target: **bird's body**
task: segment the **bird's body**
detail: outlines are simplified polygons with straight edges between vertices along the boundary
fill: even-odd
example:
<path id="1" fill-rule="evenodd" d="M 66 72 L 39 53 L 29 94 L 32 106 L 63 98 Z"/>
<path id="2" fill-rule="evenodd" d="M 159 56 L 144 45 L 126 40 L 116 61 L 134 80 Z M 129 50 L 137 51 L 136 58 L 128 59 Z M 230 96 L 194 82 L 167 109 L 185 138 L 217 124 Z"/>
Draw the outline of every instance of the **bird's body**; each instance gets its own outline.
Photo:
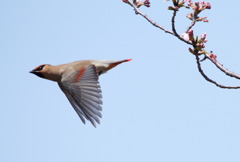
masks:
<path id="1" fill-rule="evenodd" d="M 106 72 L 121 63 L 130 61 L 131 59 L 118 61 L 112 60 L 88 60 L 76 61 L 71 63 L 53 66 L 48 64 L 40 65 L 30 72 L 40 77 L 57 82 L 62 91 L 63 91 L 71 104 L 79 116 L 81 120 L 85 123 L 85 119 L 89 120 L 96 128 L 95 122 L 100 123 L 99 117 L 100 118 L 102 117 L 101 112 L 102 98 L 100 86 L 98 80 L 98 76 Z"/>

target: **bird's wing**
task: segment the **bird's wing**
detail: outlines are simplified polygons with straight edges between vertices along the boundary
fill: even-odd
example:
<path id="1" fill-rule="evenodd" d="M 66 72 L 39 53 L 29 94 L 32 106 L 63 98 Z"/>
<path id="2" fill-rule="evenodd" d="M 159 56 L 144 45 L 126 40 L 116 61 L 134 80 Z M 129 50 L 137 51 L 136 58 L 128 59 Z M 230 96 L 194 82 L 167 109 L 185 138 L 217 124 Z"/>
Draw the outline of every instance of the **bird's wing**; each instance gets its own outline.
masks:
<path id="1" fill-rule="evenodd" d="M 99 125 L 100 124 L 100 120 L 98 119 L 102 117 L 100 110 L 101 112 L 102 110 L 102 106 L 101 108 L 102 102 L 102 98 L 100 86 L 98 80 L 98 73 L 95 66 L 93 65 L 76 72 L 65 73 L 65 77 L 64 74 L 63 74 L 61 83 L 58 83 L 61 89 L 65 94 L 71 104 L 77 113 L 84 124 L 85 124 L 85 118 L 90 121 L 93 125 L 95 128 L 96 126 L 96 121 Z"/>

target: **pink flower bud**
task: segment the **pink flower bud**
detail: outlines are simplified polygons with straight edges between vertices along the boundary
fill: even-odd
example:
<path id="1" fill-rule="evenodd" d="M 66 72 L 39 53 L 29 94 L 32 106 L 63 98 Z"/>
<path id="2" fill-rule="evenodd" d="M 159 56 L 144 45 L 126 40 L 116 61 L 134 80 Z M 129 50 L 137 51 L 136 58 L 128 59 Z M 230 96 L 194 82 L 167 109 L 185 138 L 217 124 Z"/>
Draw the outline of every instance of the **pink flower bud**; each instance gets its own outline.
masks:
<path id="1" fill-rule="evenodd" d="M 150 1 L 149 0 L 145 0 L 144 3 L 144 4 L 146 7 L 150 7 Z"/>
<path id="2" fill-rule="evenodd" d="M 189 37 L 190 36 L 193 36 L 193 30 L 191 28 L 188 32 Z"/>
<path id="3" fill-rule="evenodd" d="M 204 43 L 200 43 L 200 45 L 198 45 L 202 48 L 206 48 L 205 47 Z"/>
<path id="4" fill-rule="evenodd" d="M 205 1 L 201 1 L 202 6 L 204 3 L 205 5 Z"/>
<path id="5" fill-rule="evenodd" d="M 207 35 L 206 33 L 205 33 L 201 35 L 201 37 L 204 41 Z"/>
<path id="6" fill-rule="evenodd" d="M 211 53 L 210 56 L 211 60 L 215 62 L 217 62 L 216 58 L 217 60 L 217 55 Z"/>
<path id="7" fill-rule="evenodd" d="M 207 9 L 211 9 L 211 4 L 208 2 L 207 1 L 206 8 Z"/>

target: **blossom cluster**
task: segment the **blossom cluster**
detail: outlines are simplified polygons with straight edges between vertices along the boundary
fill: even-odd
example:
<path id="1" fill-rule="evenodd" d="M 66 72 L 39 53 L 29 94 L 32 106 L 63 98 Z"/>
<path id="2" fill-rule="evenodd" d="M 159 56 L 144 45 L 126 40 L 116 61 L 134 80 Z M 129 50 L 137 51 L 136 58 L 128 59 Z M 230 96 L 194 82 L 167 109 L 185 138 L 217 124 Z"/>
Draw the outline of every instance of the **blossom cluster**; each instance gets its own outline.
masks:
<path id="1" fill-rule="evenodd" d="M 188 1 L 188 2 L 187 6 L 192 8 L 194 10 L 200 11 L 200 12 L 206 9 L 211 9 L 211 4 L 208 2 L 203 1 L 199 2 L 197 2 L 193 3 L 192 0 L 187 0 L 184 2 Z"/>
<path id="2" fill-rule="evenodd" d="M 193 20 L 195 19 L 197 21 L 209 22 L 209 20 L 207 20 L 207 17 L 198 17 L 198 16 L 203 10 L 207 9 L 211 9 L 211 4 L 208 2 L 203 1 L 199 2 L 197 2 L 193 3 L 192 0 L 188 0 L 187 8 L 192 8 L 194 12 L 193 13 L 189 13 L 187 16 L 187 18 L 191 19 L 189 20 Z"/>
<path id="3" fill-rule="evenodd" d="M 142 5 L 148 7 L 150 7 L 150 0 L 143 0 L 145 1 L 137 0 L 133 0 L 133 4 L 138 8 L 142 6 Z M 130 4 L 129 1 L 130 0 L 121 0 L 125 3 Z"/>
<path id="4" fill-rule="evenodd" d="M 188 0 L 181 0 L 183 1 L 177 0 L 172 0 L 174 7 L 173 6 L 169 6 L 168 9 L 171 10 L 177 10 L 182 7 L 186 7 L 185 4 L 187 1 Z M 165 2 L 168 1 L 170 0 L 165 0 Z"/>
<path id="5" fill-rule="evenodd" d="M 205 52 L 204 47 L 205 49 L 205 42 L 206 44 L 208 40 L 206 38 L 207 34 L 206 33 L 202 34 L 200 39 L 199 40 L 198 36 L 194 37 L 194 33 L 192 29 L 191 29 L 186 33 L 182 34 L 182 37 L 185 41 L 190 42 L 193 44 L 194 49 L 189 48 L 189 51 L 194 54 L 204 54 Z"/>
<path id="6" fill-rule="evenodd" d="M 206 9 L 211 9 L 211 4 L 208 2 L 203 1 L 199 2 L 192 2 L 192 0 L 172 0 L 172 1 L 174 5 L 175 9 L 183 7 L 190 8 L 192 8 L 194 10 L 200 11 L 200 12 Z M 170 0 L 164 0 L 165 2 Z M 187 3 L 187 5 L 184 4 Z"/>
<path id="7" fill-rule="evenodd" d="M 168 8 L 169 10 L 173 10 L 177 11 L 180 9 L 178 8 L 184 7 L 189 9 L 190 8 L 194 11 L 190 13 L 186 16 L 191 20 L 195 20 L 198 21 L 209 22 L 209 20 L 207 20 L 207 17 L 201 17 L 197 16 L 204 10 L 207 9 L 211 9 L 211 4 L 208 2 L 203 1 L 199 2 L 192 2 L 192 0 L 172 0 L 173 4 L 173 6 L 169 6 Z M 163 0 L 166 1 L 170 1 L 168 0 Z"/>

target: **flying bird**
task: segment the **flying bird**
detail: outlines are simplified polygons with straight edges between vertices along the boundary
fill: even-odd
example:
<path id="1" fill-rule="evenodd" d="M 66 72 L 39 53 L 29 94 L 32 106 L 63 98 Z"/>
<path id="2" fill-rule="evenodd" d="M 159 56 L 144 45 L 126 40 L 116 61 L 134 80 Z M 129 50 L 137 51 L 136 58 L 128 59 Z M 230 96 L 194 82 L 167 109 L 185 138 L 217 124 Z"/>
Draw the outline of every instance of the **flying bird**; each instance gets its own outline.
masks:
<path id="1" fill-rule="evenodd" d="M 98 119 L 102 117 L 101 110 L 102 112 L 102 97 L 101 90 L 98 79 L 100 75 L 104 73 L 118 65 L 124 62 L 131 61 L 133 59 L 128 59 L 124 60 L 85 60 L 77 61 L 70 63 L 59 65 L 53 66 L 55 65 L 45 64 L 40 65 L 31 71 L 29 71 L 39 77 L 57 82 L 60 88 L 64 93 L 68 99 L 74 109 L 84 124 L 85 124 L 85 119 L 91 122 L 94 127 L 96 127 L 96 122 L 100 125 L 100 120 Z"/>

